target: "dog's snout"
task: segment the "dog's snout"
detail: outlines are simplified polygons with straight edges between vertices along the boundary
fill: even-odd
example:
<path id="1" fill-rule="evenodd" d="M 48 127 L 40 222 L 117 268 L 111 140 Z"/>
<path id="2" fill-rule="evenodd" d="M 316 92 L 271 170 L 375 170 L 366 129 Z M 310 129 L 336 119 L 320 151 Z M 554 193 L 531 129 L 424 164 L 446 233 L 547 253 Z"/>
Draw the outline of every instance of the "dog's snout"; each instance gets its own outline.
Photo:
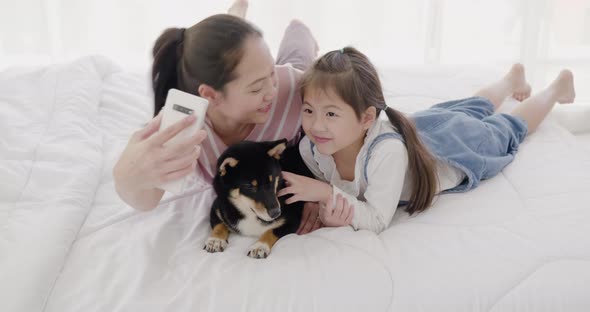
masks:
<path id="1" fill-rule="evenodd" d="M 278 205 L 275 206 L 270 208 L 269 207 L 268 212 L 269 216 L 274 219 L 275 218 L 279 217 L 281 213 L 280 206 Z"/>

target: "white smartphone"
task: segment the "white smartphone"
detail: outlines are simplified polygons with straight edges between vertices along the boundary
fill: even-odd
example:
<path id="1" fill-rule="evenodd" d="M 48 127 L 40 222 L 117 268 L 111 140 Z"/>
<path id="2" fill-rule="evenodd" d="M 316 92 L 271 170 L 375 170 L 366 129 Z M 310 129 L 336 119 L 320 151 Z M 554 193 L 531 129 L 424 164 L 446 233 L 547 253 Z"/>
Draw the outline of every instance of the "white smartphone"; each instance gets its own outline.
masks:
<path id="1" fill-rule="evenodd" d="M 161 131 L 181 120 L 191 114 L 195 114 L 196 120 L 192 125 L 184 129 L 163 145 L 166 146 L 180 140 L 183 140 L 195 134 L 198 130 L 202 128 L 205 119 L 207 108 L 209 103 L 207 99 L 172 88 L 168 92 L 165 104 L 163 108 L 163 114 L 159 131 Z M 186 176 L 173 181 L 170 181 L 160 185 L 160 189 L 171 192 L 175 194 L 179 194 L 183 192 L 186 183 L 192 175 L 196 174 L 196 171 Z"/>

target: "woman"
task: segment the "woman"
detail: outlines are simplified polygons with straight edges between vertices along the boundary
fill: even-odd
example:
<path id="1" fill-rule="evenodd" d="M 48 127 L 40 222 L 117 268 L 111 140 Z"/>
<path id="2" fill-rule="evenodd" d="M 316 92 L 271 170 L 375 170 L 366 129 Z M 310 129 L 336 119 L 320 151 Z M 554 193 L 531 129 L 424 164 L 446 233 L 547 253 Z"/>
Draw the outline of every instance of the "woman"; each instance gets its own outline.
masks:
<path id="1" fill-rule="evenodd" d="M 198 179 L 206 183 L 210 182 L 216 171 L 216 159 L 230 145 L 243 140 L 263 141 L 287 138 L 291 144 L 297 144 L 300 135 L 301 99 L 297 87 L 297 82 L 304 69 L 310 65 L 317 53 L 318 47 L 308 28 L 299 21 L 293 21 L 287 28 L 279 49 L 276 66 L 260 30 L 243 19 L 247 5 L 247 1 L 236 1 L 228 14 L 214 15 L 187 29 L 172 28 L 167 30 L 157 39 L 153 51 L 154 59 L 152 71 L 156 115 L 162 109 L 168 89 L 174 88 L 206 98 L 209 103 L 204 129 L 191 138 L 170 146 L 163 144 L 195 120 L 191 116 L 158 133 L 161 115 L 157 115 L 142 129 L 134 133 L 113 170 L 116 191 L 126 203 L 138 210 L 151 210 L 157 206 L 165 192 L 157 187 L 163 182 L 184 177 L 198 168 Z M 302 225 L 310 215 L 317 216 L 317 205 L 308 204 Z"/>

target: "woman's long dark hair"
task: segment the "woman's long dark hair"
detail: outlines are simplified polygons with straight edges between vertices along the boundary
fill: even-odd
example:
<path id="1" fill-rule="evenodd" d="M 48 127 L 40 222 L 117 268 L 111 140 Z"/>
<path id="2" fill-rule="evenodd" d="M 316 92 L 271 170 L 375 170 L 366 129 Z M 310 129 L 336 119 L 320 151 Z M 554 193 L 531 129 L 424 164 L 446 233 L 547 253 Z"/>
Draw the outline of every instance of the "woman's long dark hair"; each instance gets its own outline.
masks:
<path id="1" fill-rule="evenodd" d="M 243 55 L 243 45 L 248 36 L 255 36 L 262 37 L 262 32 L 246 21 L 236 16 L 225 14 L 219 14 L 207 18 L 189 28 L 168 28 L 158 37 L 153 48 L 152 84 L 155 98 L 154 109 L 154 117 L 162 109 L 169 89 L 174 88 L 197 95 L 199 85 L 205 84 L 217 90 L 222 90 L 226 84 L 236 78 L 234 72 Z"/>
<path id="2" fill-rule="evenodd" d="M 411 214 L 423 211 L 428 208 L 431 204 L 437 189 L 436 160 L 419 138 L 414 123 L 400 112 L 390 107 L 386 106 L 381 84 L 377 71 L 368 58 L 359 51 L 351 47 L 347 47 L 343 49 L 330 52 L 318 59 L 311 68 L 304 75 L 301 81 L 301 93 L 303 97 L 307 89 L 324 90 L 331 90 L 353 108 L 358 118 L 371 106 L 376 107 L 377 117 L 384 107 L 387 117 L 403 138 L 408 155 L 411 188 L 412 192 L 409 203 L 405 210 Z"/>

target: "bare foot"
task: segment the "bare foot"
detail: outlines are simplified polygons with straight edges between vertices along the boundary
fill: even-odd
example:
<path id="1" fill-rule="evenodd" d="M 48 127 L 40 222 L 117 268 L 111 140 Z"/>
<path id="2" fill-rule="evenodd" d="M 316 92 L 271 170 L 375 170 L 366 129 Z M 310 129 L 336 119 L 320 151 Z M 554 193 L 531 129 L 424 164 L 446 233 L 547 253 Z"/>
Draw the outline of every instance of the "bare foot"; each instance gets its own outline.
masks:
<path id="1" fill-rule="evenodd" d="M 227 13 L 233 15 L 240 17 L 244 19 L 245 19 L 246 14 L 248 7 L 248 0 L 235 0 L 231 7 L 228 9 Z"/>
<path id="2" fill-rule="evenodd" d="M 512 65 L 510 70 L 505 77 L 505 79 L 508 79 L 511 83 L 514 91 L 512 95 L 513 98 L 521 102 L 531 96 L 531 86 L 527 82 L 525 76 L 524 66 L 519 63 Z"/>
<path id="3" fill-rule="evenodd" d="M 569 70 L 562 70 L 557 77 L 551 84 L 550 86 L 557 94 L 557 102 L 561 104 L 566 104 L 573 103 L 575 99 L 576 94 L 575 93 L 574 80 L 573 73 Z"/>

